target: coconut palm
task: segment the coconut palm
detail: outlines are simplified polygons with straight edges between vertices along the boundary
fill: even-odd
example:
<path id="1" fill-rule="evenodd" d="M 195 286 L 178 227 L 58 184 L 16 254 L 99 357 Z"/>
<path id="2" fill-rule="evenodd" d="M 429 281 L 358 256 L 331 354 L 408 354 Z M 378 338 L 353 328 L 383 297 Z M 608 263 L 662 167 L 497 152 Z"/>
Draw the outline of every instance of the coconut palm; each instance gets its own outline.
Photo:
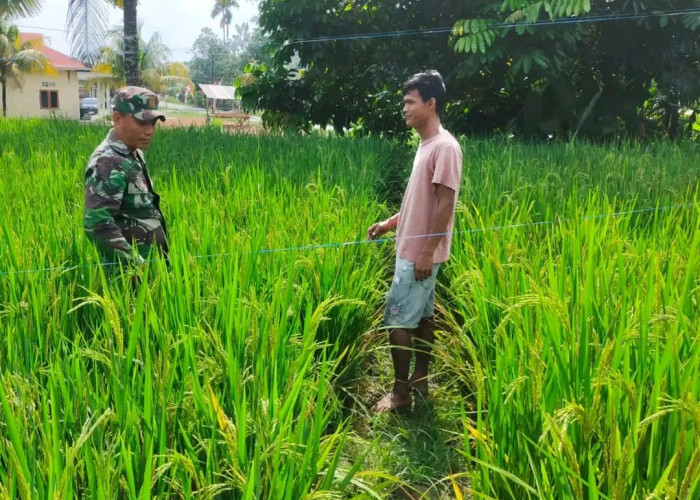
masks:
<path id="1" fill-rule="evenodd" d="M 170 55 L 169 49 L 163 43 L 160 34 L 155 32 L 147 42 L 140 39 L 141 25 L 138 26 L 139 40 L 138 44 L 139 50 L 137 60 L 141 83 L 152 90 L 158 92 L 165 86 L 170 86 L 174 84 L 183 86 L 189 85 L 195 88 L 189 78 L 189 70 L 185 64 L 173 62 L 167 62 Z M 101 54 L 98 62 L 92 70 L 97 73 L 110 74 L 113 86 L 119 87 L 129 83 L 125 73 L 124 56 L 124 40 L 120 26 L 109 31 L 107 35 L 109 44 L 101 49 Z"/>
<path id="2" fill-rule="evenodd" d="M 108 17 L 107 3 L 103 0 L 69 0 L 66 21 L 71 49 L 71 54 L 89 66 L 93 66 L 99 57 L 99 48 L 104 42 L 107 29 Z"/>
<path id="3" fill-rule="evenodd" d="M 140 38 L 139 33 L 139 28 L 137 22 L 137 0 L 115 0 L 121 3 L 124 11 L 123 22 L 123 33 L 124 61 L 123 63 L 126 83 L 129 85 L 137 85 L 140 83 L 139 68 L 139 62 L 138 58 L 140 57 L 139 42 Z"/>
<path id="4" fill-rule="evenodd" d="M 236 0 L 216 0 L 211 15 L 212 19 L 221 16 L 221 20 L 220 25 L 223 32 L 223 36 L 225 43 L 228 39 L 229 33 L 229 29 L 232 19 L 232 15 L 231 8 L 238 8 L 238 4 Z"/>
<path id="5" fill-rule="evenodd" d="M 0 16 L 6 16 L 10 19 L 20 17 L 26 17 L 39 13 L 41 0 L 0 0 Z"/>
<path id="6" fill-rule="evenodd" d="M 2 88 L 2 105 L 3 117 L 6 117 L 6 86 L 11 83 L 20 89 L 23 83 L 23 74 L 30 73 L 57 74 L 44 54 L 36 48 L 42 44 L 40 38 L 21 43 L 19 31 L 17 27 L 8 23 L 0 16 L 0 84 Z"/>
<path id="7" fill-rule="evenodd" d="M 140 84 L 138 56 L 139 50 L 138 46 L 139 38 L 137 24 L 137 8 L 138 0 L 69 0 L 69 8 L 67 16 L 67 25 L 69 30 L 72 50 L 75 55 L 88 63 L 92 63 L 100 55 L 91 43 L 91 39 L 97 38 L 103 40 L 106 31 L 107 15 L 104 2 L 123 9 L 123 52 L 124 59 L 123 64 L 126 82 L 130 85 L 136 85 Z"/>

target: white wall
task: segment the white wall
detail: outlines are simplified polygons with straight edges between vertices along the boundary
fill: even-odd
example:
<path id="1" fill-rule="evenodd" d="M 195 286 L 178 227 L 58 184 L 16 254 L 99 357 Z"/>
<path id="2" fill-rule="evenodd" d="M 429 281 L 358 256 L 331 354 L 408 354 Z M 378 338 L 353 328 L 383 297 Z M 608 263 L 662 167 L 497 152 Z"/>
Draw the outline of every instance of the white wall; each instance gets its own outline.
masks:
<path id="1" fill-rule="evenodd" d="M 97 92 L 98 105 L 99 110 L 98 113 L 99 116 L 110 114 L 112 113 L 111 106 L 110 90 L 111 84 L 106 80 L 103 79 L 98 81 L 97 86 Z"/>
<path id="2" fill-rule="evenodd" d="M 76 71 L 57 70 L 57 75 L 49 75 L 27 74 L 23 75 L 24 82 L 19 90 L 10 83 L 7 87 L 7 117 L 45 117 L 57 116 L 75 119 L 79 119 L 79 85 Z M 58 109 L 41 109 L 40 90 L 58 91 Z"/>

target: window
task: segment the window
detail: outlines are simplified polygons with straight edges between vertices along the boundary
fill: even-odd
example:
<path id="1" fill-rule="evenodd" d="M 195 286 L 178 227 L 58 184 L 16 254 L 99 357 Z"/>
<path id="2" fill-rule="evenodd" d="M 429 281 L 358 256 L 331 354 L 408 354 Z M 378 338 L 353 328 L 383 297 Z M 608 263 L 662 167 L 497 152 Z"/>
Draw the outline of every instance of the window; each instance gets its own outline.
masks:
<path id="1" fill-rule="evenodd" d="M 58 91 L 40 90 L 40 105 L 41 109 L 55 109 L 59 108 Z"/>

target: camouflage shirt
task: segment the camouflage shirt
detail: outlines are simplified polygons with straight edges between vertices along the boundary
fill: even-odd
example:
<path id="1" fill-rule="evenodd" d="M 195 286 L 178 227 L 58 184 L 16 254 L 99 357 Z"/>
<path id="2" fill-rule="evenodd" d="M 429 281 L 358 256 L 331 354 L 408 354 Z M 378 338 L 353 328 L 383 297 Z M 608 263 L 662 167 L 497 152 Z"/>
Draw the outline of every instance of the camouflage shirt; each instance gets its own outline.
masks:
<path id="1" fill-rule="evenodd" d="M 130 151 L 112 129 L 104 140 L 94 151 L 89 159 L 85 174 L 85 194 L 84 227 L 86 234 L 96 245 L 104 257 L 112 261 L 116 259 L 130 261 L 132 257 L 132 243 L 136 242 L 140 260 L 147 256 L 153 243 L 167 253 L 167 236 L 165 220 L 159 206 L 160 196 L 154 192 L 141 150 Z"/>

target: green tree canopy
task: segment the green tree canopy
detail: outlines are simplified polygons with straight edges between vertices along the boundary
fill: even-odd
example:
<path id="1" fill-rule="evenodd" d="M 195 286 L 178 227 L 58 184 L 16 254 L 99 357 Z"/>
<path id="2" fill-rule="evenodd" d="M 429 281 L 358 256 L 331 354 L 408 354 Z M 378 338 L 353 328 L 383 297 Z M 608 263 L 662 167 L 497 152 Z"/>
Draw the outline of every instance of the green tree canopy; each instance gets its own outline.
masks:
<path id="1" fill-rule="evenodd" d="M 269 42 L 258 28 L 251 30 L 247 22 L 235 26 L 234 32 L 226 43 L 209 28 L 203 28 L 192 46 L 193 56 L 188 65 L 191 72 L 191 79 L 196 83 L 217 83 L 222 80 L 224 84 L 232 85 L 235 78 L 242 74 L 246 65 L 251 61 L 266 61 L 265 48 Z"/>
<path id="2" fill-rule="evenodd" d="M 233 79 L 234 68 L 236 65 L 236 60 L 235 55 L 229 44 L 226 43 L 209 28 L 203 28 L 200 34 L 194 43 L 192 48 L 193 56 L 189 63 L 192 80 L 196 83 L 205 83 L 207 84 L 219 82 L 223 79 L 226 84 L 230 84 Z"/>
<path id="3" fill-rule="evenodd" d="M 511 132 L 528 136 L 571 138 L 578 133 L 596 137 L 678 132 L 678 107 L 694 105 L 698 99 L 698 10 L 697 0 L 661 0 L 652 7 L 640 0 L 474 0 L 469 2 L 450 0 L 262 0 L 259 5 L 261 26 L 274 45 L 274 56 L 268 64 L 250 65 L 241 94 L 245 107 L 263 111 L 266 122 L 299 127 L 331 124 L 339 131 L 349 127 L 373 133 L 400 133 L 406 130 L 400 115 L 400 85 L 408 76 L 425 68 L 436 68 L 445 78 L 449 94 L 446 121 L 455 132 L 475 133 Z"/>
<path id="4" fill-rule="evenodd" d="M 449 81 L 462 58 L 447 48 L 447 34 L 419 35 L 409 34 L 383 35 L 395 31 L 405 32 L 450 26 L 459 18 L 460 6 L 465 2 L 454 0 L 427 0 L 419 2 L 407 0 L 381 0 L 347 1 L 315 0 L 308 1 L 290 0 L 282 1 L 262 0 L 259 5 L 261 27 L 270 38 L 274 55 L 270 64 L 250 66 L 250 85 L 240 90 L 244 104 L 252 109 L 264 110 L 264 118 L 269 125 L 308 127 L 311 122 L 323 126 L 332 124 L 337 131 L 354 125 L 371 132 L 397 132 L 406 130 L 400 115 L 400 85 L 410 74 L 427 67 L 437 68 Z M 448 85 L 448 91 L 456 90 L 456 85 Z M 383 36 L 366 37 L 369 32 Z"/>
<path id="5" fill-rule="evenodd" d="M 476 0 L 470 3 L 463 19 L 455 23 L 450 44 L 456 51 L 465 55 L 463 65 L 465 73 L 481 76 L 473 82 L 479 91 L 464 101 L 464 106 L 478 110 L 471 119 L 497 127 L 509 127 L 532 135 L 549 134 L 573 136 L 579 132 L 596 138 L 622 135 L 643 136 L 656 129 L 674 137 L 678 131 L 679 107 L 695 105 L 700 97 L 700 45 L 697 30 L 700 25 L 700 7 L 695 0 L 659 0 L 651 8 L 647 2 L 611 0 L 503 1 Z"/>

